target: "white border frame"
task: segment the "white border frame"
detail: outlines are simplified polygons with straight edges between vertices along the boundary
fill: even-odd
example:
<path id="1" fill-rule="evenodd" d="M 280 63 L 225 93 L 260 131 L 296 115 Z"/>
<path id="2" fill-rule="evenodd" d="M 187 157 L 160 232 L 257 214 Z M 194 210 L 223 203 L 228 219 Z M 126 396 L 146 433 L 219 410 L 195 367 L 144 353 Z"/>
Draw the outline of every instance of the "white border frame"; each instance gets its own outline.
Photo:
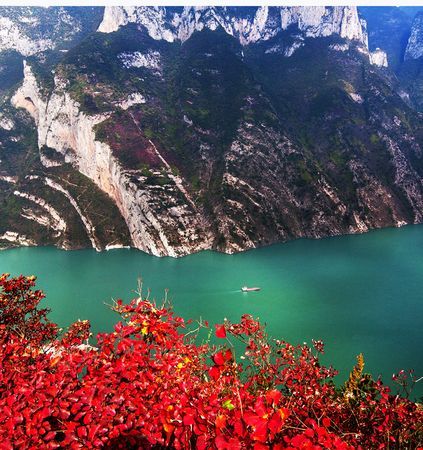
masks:
<path id="1" fill-rule="evenodd" d="M 216 6 L 417 6 L 423 7 L 423 0 L 326 0 L 292 0 L 288 1 L 266 0 L 218 0 L 214 1 L 206 0 L 106 0 L 14 0 L 0 0 L 0 6 L 39 6 L 43 7 L 54 6 L 205 6 L 209 5 Z"/>

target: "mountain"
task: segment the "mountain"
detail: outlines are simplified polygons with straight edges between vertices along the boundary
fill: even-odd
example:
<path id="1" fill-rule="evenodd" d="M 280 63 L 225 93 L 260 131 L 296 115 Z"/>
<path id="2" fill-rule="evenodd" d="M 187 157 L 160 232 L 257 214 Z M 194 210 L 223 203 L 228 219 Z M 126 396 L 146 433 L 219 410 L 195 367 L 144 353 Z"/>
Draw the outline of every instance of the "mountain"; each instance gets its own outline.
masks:
<path id="1" fill-rule="evenodd" d="M 359 7 L 360 12 L 367 22 L 369 30 L 369 46 L 372 51 L 379 47 L 386 51 L 390 67 L 396 76 L 401 89 L 401 95 L 419 111 L 423 111 L 423 101 L 422 94 L 423 84 L 422 57 L 423 42 L 421 33 L 423 8 L 415 7 Z"/>
<path id="2" fill-rule="evenodd" d="M 369 32 L 369 45 L 370 49 L 383 48 L 386 52 L 390 67 L 392 70 L 396 71 L 404 60 L 405 49 L 407 45 L 411 30 L 412 20 L 405 12 L 397 7 L 360 7 L 359 10 L 362 16 L 365 18 Z"/>
<path id="3" fill-rule="evenodd" d="M 423 55 L 423 12 L 419 12 L 416 16 L 413 22 L 410 35 L 405 53 L 405 59 L 420 59 Z"/>
<path id="4" fill-rule="evenodd" d="M 405 51 L 404 62 L 398 74 L 401 81 L 406 90 L 408 91 L 417 110 L 423 111 L 423 28 L 423 11 L 419 11 L 415 17 L 411 27 L 410 34 Z"/>
<path id="5" fill-rule="evenodd" d="M 23 20 L 13 7 L 0 12 L 21 33 L 11 49 L 10 41 L 0 41 L 0 71 L 9 71 L 8 82 L 0 88 L 0 186 L 0 241 L 5 245 L 53 244 L 64 248 L 132 246 L 156 255 L 178 256 L 210 248 L 230 253 L 266 244 L 298 238 L 362 232 L 372 228 L 422 222 L 423 207 L 422 121 L 418 110 L 419 86 L 407 91 L 404 80 L 416 84 L 416 75 L 400 78 L 409 37 L 399 31 L 388 37 L 396 45 L 386 45 L 388 38 L 377 40 L 383 29 L 352 7 L 107 7 L 103 9 L 27 8 Z M 39 34 L 35 25 L 28 28 L 29 15 L 40 28 L 48 14 L 50 34 Z M 63 20 L 64 11 L 81 25 L 77 27 Z"/>
<path id="6" fill-rule="evenodd" d="M 297 26 L 302 35 L 309 37 L 327 36 L 335 33 L 349 39 L 364 40 L 363 32 L 356 9 L 351 7 L 335 7 L 330 9 L 323 7 L 289 7 L 271 8 L 267 7 L 253 8 L 197 7 L 173 8 L 129 7 L 106 7 L 103 20 L 97 31 L 108 33 L 116 31 L 121 27 L 130 23 L 142 24 L 152 38 L 172 42 L 179 40 L 183 42 L 189 39 L 194 32 L 206 29 L 214 30 L 221 27 L 229 34 L 235 37 L 244 45 L 270 39 L 282 31 L 293 25 Z"/>

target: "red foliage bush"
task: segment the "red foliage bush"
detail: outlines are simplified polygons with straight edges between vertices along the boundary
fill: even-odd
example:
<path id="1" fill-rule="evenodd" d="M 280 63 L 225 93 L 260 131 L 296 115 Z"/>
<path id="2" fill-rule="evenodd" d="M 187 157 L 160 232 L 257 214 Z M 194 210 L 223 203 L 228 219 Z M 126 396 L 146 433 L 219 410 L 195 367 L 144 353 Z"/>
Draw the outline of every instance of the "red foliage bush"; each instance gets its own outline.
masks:
<path id="1" fill-rule="evenodd" d="M 245 363 L 238 362 L 229 346 L 196 345 L 194 333 L 184 333 L 185 322 L 169 310 L 137 298 L 128 305 L 119 301 L 113 306 L 121 318 L 111 333 L 99 334 L 95 348 L 86 344 L 89 336 L 89 322 L 74 323 L 64 335 L 59 336 L 58 328 L 47 319 L 48 310 L 37 308 L 43 293 L 34 290 L 34 277 L 9 278 L 4 274 L 0 279 L 0 448 L 71 448 L 147 449 L 167 447 L 179 449 L 349 449 L 418 448 L 422 439 L 422 406 L 399 396 L 392 396 L 383 384 L 362 373 L 362 364 L 353 371 L 345 388 L 337 389 L 332 381 L 335 371 L 320 364 L 317 356 L 324 351 L 320 340 L 311 348 L 280 341 L 270 344 L 262 326 L 250 316 L 243 316 L 238 324 L 224 323 L 216 326 L 216 335 L 224 340 L 231 335 L 246 343 Z"/>

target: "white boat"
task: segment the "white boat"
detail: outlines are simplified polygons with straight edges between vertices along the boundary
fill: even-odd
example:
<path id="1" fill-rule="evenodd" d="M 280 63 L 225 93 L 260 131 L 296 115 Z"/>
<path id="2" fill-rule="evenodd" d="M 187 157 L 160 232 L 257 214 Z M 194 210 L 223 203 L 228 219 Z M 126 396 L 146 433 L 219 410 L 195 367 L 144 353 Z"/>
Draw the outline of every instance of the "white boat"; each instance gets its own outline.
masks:
<path id="1" fill-rule="evenodd" d="M 260 291 L 261 288 L 259 287 L 251 287 L 243 286 L 241 289 L 242 292 L 259 291 Z"/>

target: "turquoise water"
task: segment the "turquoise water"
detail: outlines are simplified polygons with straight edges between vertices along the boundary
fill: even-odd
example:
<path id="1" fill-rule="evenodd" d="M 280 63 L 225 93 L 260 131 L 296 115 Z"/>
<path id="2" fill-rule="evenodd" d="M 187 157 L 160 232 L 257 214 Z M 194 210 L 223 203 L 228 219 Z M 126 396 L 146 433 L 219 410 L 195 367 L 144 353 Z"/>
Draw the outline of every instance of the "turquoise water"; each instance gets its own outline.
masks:
<path id="1" fill-rule="evenodd" d="M 144 279 L 144 292 L 151 287 L 151 297 L 161 300 L 167 287 L 177 315 L 195 319 L 202 317 L 213 323 L 221 323 L 224 317 L 236 322 L 243 313 L 249 313 L 265 322 L 270 336 L 295 343 L 310 342 L 312 338 L 325 340 L 326 346 L 325 362 L 333 364 L 341 373 L 338 381 L 343 381 L 355 363 L 355 355 L 364 352 L 367 371 L 376 376 L 381 373 L 384 380 L 389 383 L 392 373 L 401 369 L 414 368 L 418 376 L 423 376 L 423 226 L 410 226 L 405 228 L 379 230 L 363 235 L 336 237 L 319 240 L 301 240 L 254 250 L 235 255 L 225 255 L 207 251 L 179 259 L 153 257 L 135 250 L 116 250 L 100 253 L 90 250 L 66 252 L 52 248 L 21 248 L 0 252 L 0 272 L 38 276 L 38 285 L 47 295 L 46 301 L 53 311 L 50 317 L 64 327 L 78 318 L 91 320 L 95 332 L 111 330 L 115 316 L 103 303 L 110 303 L 112 298 L 131 299 L 139 276 Z M 246 284 L 263 288 L 260 292 L 240 293 L 240 287 Z M 416 393 L 423 395 L 422 381 Z"/>

